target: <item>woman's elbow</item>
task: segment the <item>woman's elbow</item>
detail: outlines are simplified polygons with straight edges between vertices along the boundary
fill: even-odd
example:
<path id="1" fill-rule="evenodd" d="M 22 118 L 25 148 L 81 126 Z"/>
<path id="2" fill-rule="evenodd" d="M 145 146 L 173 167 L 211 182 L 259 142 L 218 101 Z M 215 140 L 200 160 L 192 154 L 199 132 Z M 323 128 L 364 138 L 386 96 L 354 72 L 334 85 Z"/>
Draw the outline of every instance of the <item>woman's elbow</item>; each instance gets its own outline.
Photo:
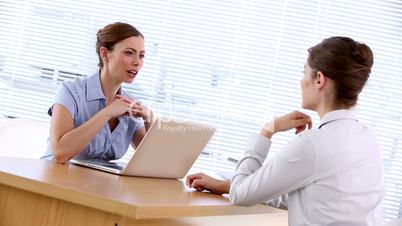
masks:
<path id="1" fill-rule="evenodd" d="M 231 202 L 236 205 L 242 206 L 246 206 L 246 207 L 254 205 L 255 203 L 250 202 L 244 194 L 239 194 L 239 192 L 235 189 L 231 189 L 229 194 Z"/>
<path id="2" fill-rule="evenodd" d="M 231 202 L 236 205 L 241 206 L 248 207 L 256 204 L 252 203 L 251 203 L 244 199 L 236 198 L 232 198 L 231 196 Z"/>
<path id="3" fill-rule="evenodd" d="M 65 153 L 65 152 L 55 145 L 53 145 L 51 146 L 52 150 L 54 159 L 57 163 L 64 164 L 68 162 L 71 158 L 68 157 Z"/>
<path id="4" fill-rule="evenodd" d="M 56 162 L 60 164 L 64 164 L 68 162 L 70 160 L 68 159 L 63 156 L 58 155 L 54 155 L 54 158 Z"/>
<path id="5" fill-rule="evenodd" d="M 67 156 L 61 154 L 57 152 L 53 152 L 53 154 L 54 158 L 57 163 L 63 164 L 67 163 L 70 159 L 66 157 Z"/>

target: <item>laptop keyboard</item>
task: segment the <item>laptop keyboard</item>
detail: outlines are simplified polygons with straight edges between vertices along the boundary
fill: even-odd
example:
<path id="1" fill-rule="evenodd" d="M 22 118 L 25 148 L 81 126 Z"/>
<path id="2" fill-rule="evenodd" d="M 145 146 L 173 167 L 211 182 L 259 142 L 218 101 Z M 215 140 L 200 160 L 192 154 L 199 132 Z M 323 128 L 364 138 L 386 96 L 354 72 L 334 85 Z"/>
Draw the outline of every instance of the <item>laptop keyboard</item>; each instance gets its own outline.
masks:
<path id="1" fill-rule="evenodd" d="M 107 161 L 103 161 L 98 159 L 89 159 L 81 160 L 80 158 L 80 161 L 84 161 L 91 164 L 98 165 L 115 169 L 122 170 L 125 168 L 121 165 L 114 162 Z"/>

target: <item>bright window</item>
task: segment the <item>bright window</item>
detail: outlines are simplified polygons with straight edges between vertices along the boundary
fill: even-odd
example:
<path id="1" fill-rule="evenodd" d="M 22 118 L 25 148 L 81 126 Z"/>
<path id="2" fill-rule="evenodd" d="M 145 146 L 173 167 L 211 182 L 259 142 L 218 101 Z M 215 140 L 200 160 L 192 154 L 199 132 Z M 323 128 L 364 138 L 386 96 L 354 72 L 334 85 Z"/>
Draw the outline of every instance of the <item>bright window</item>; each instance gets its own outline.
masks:
<path id="1" fill-rule="evenodd" d="M 402 72 L 402 5 L 400 1 L 382 0 L 362 1 L 329 0 L 301 1 L 236 0 L 230 1 L 138 0 L 132 1 L 124 0 L 100 2 L 92 0 L 28 0 L 22 1 L 0 0 L 0 115 L 7 117 L 25 117 L 48 122 L 49 118 L 46 113 L 60 82 L 79 76 L 84 76 L 97 71 L 97 57 L 95 53 L 95 35 L 99 28 L 114 21 L 128 22 L 137 27 L 145 36 L 146 52 L 145 66 L 134 84 L 124 86 L 160 115 L 171 115 L 209 122 L 220 126 L 205 151 L 217 157 L 215 161 L 204 161 L 199 164 L 206 170 L 232 170 L 234 165 L 221 159 L 228 156 L 242 153 L 249 134 L 257 132 L 267 120 L 300 107 L 300 92 L 299 83 L 309 47 L 330 36 L 348 36 L 368 44 L 375 52 L 375 63 L 371 77 L 361 96 L 357 109 L 362 120 L 376 131 L 383 154 L 386 177 L 387 194 L 383 204 L 385 217 L 391 219 L 401 216 L 402 182 Z M 272 149 L 273 154 L 281 149 L 294 135 L 290 132 L 275 137 Z M 314 115 L 315 126 L 319 119 Z"/>

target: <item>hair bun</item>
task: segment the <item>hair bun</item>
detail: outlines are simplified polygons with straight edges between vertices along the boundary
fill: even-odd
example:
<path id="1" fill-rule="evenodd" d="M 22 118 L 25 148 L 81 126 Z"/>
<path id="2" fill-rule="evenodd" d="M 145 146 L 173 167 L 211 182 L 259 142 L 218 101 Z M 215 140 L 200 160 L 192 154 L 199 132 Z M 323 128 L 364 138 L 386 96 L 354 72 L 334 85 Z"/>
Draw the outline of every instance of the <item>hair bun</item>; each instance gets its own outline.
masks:
<path id="1" fill-rule="evenodd" d="M 99 29 L 96 36 L 97 36 L 97 39 L 99 42 L 100 38 L 101 34 L 102 36 L 102 29 Z"/>
<path id="2" fill-rule="evenodd" d="M 373 64 L 373 54 L 371 50 L 366 44 L 360 43 L 359 44 L 358 43 L 354 52 L 352 52 L 352 54 L 353 58 L 359 63 L 366 66 L 371 67 Z"/>

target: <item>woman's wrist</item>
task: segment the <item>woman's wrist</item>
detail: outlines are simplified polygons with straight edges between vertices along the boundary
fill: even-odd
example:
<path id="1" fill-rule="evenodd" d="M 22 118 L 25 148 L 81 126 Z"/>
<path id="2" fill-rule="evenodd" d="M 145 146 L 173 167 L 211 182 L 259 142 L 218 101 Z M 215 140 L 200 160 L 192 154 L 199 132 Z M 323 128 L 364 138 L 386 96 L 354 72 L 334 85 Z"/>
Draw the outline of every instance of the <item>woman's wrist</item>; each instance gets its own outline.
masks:
<path id="1" fill-rule="evenodd" d="M 99 113 L 102 117 L 103 118 L 107 121 L 108 121 L 113 118 L 113 115 L 110 109 L 106 107 L 104 108 L 100 111 L 99 112 Z"/>
<path id="2" fill-rule="evenodd" d="M 144 123 L 150 123 L 152 124 L 154 120 L 154 115 L 152 111 L 150 109 L 149 112 L 141 118 L 143 118 Z"/>
<path id="3" fill-rule="evenodd" d="M 260 133 L 260 135 L 264 136 L 270 139 L 275 133 L 275 120 L 274 120 L 270 122 L 266 124 L 265 124 Z"/>
<path id="4" fill-rule="evenodd" d="M 228 194 L 230 192 L 230 188 L 231 182 L 227 181 L 222 181 L 222 193 L 224 193 Z"/>
<path id="5" fill-rule="evenodd" d="M 273 132 L 262 129 L 260 133 L 260 135 L 264 136 L 270 139 L 271 139 L 274 134 Z"/>

